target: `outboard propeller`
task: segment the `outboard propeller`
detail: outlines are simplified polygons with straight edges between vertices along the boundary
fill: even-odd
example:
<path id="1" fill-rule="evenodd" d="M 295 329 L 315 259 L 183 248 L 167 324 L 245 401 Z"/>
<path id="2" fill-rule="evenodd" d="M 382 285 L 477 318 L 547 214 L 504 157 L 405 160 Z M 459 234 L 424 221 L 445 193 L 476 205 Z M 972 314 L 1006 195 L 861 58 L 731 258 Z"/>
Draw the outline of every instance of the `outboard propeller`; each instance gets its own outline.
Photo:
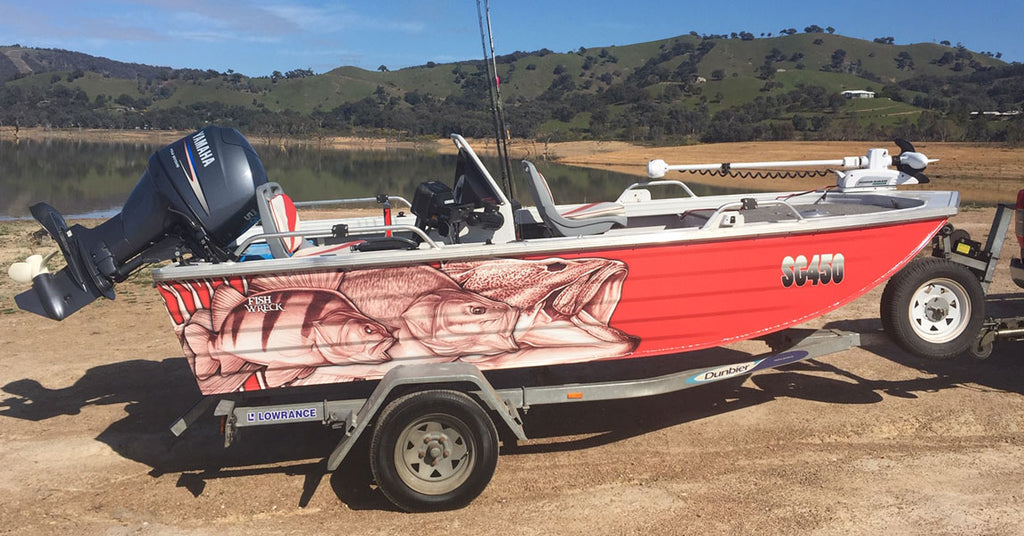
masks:
<path id="1" fill-rule="evenodd" d="M 31 255 L 24 261 L 14 263 L 9 267 L 8 274 L 11 279 L 19 283 L 31 283 L 33 278 L 42 273 L 49 273 L 46 264 L 58 251 L 54 251 L 45 256 L 37 254 Z"/>
<path id="2" fill-rule="evenodd" d="M 927 158 L 924 154 L 915 151 L 914 146 L 908 141 L 897 137 L 894 141 L 901 150 L 900 154 L 896 155 L 893 159 L 896 169 L 900 172 L 915 178 L 921 184 L 930 182 L 930 180 L 923 172 L 928 163 L 935 161 Z"/>

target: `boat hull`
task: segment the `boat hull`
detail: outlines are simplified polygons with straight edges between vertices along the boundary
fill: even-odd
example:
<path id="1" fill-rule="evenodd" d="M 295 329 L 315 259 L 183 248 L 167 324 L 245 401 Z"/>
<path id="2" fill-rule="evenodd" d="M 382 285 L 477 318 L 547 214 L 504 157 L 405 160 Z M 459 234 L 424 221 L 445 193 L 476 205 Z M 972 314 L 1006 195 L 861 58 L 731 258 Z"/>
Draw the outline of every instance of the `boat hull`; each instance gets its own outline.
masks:
<path id="1" fill-rule="evenodd" d="M 943 218 L 844 229 L 575 251 L 399 266 L 331 268 L 196 279 L 166 279 L 156 283 L 203 394 L 378 379 L 395 365 L 466 360 L 485 370 L 549 365 L 683 353 L 765 335 L 823 315 L 867 293 L 908 262 L 947 221 Z"/>

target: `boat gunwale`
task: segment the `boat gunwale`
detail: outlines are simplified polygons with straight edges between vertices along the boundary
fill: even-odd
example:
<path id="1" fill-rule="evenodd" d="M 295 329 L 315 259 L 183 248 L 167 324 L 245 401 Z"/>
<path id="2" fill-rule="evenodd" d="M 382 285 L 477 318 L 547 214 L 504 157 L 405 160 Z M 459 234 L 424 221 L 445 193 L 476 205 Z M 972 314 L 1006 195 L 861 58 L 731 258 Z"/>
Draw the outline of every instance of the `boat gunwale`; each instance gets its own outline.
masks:
<path id="1" fill-rule="evenodd" d="M 863 192 L 830 192 L 829 203 L 860 202 L 870 197 L 903 199 L 922 203 L 918 206 L 891 209 L 861 214 L 825 216 L 778 222 L 758 222 L 740 226 L 703 229 L 698 227 L 666 228 L 657 226 L 618 230 L 598 235 L 526 239 L 507 243 L 486 243 L 446 244 L 439 248 L 314 255 L 276 259 L 252 260 L 243 262 L 201 263 L 158 267 L 152 271 L 154 282 L 275 273 L 323 270 L 347 270 L 387 266 L 398 266 L 484 259 L 553 256 L 600 251 L 759 238 L 780 235 L 828 232 L 856 228 L 869 228 L 921 221 L 947 219 L 958 212 L 959 194 L 955 191 L 867 191 Z M 705 201 L 714 200 L 729 202 L 745 197 L 781 196 L 800 193 L 771 192 L 760 194 L 733 194 L 700 198 Z"/>

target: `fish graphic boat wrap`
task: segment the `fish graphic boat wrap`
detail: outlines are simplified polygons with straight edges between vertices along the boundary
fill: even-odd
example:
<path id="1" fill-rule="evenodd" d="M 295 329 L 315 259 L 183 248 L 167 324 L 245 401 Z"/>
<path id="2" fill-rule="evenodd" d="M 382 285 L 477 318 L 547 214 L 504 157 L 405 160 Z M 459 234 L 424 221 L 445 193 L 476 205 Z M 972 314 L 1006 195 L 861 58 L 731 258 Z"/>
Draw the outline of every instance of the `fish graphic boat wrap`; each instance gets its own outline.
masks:
<path id="1" fill-rule="evenodd" d="M 348 270 L 331 269 L 271 275 L 240 275 L 217 279 L 159 281 L 158 285 L 201 389 L 205 394 L 377 379 L 399 364 L 466 361 L 484 370 L 541 366 L 680 353 L 768 334 L 825 314 L 866 293 L 908 262 L 943 224 L 939 220 L 820 233 L 623 248 L 539 258 L 462 261 Z M 878 247 L 877 236 L 885 235 L 887 247 Z M 766 314 L 779 320 L 765 323 Z"/>
<path id="2" fill-rule="evenodd" d="M 381 378 L 390 368 L 403 363 L 439 363 L 460 360 L 473 362 L 483 369 L 567 363 L 628 356 L 640 340 L 610 325 L 628 271 L 622 261 L 588 258 L 571 260 L 552 258 L 535 260 L 503 260 L 453 263 L 439 267 L 420 265 L 395 268 L 248 276 L 159 283 L 159 287 L 190 365 L 204 394 Z"/>

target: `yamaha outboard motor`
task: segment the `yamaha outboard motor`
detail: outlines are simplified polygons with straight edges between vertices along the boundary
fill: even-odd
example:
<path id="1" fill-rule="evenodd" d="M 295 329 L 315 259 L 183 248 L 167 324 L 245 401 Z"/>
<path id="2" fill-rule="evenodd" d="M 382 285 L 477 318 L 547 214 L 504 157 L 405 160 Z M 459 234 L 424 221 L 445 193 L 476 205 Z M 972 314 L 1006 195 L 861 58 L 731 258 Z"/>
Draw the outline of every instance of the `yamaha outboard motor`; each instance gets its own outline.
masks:
<path id="1" fill-rule="evenodd" d="M 29 210 L 59 245 L 68 265 L 56 274 L 42 273 L 32 278 L 32 289 L 18 295 L 16 299 L 19 308 L 58 320 L 63 319 L 101 296 L 114 299 L 114 284 L 123 281 L 135 270 L 144 264 L 175 258 L 189 252 L 193 257 L 215 262 L 229 260 L 232 255 L 230 247 L 242 233 L 259 220 L 255 189 L 267 181 L 266 173 L 255 151 L 245 138 L 235 129 L 209 126 L 166 146 L 151 156 L 147 168 L 131 193 L 121 212 L 95 228 L 74 225 L 69 228 L 58 211 L 45 203 L 34 204 Z"/>

